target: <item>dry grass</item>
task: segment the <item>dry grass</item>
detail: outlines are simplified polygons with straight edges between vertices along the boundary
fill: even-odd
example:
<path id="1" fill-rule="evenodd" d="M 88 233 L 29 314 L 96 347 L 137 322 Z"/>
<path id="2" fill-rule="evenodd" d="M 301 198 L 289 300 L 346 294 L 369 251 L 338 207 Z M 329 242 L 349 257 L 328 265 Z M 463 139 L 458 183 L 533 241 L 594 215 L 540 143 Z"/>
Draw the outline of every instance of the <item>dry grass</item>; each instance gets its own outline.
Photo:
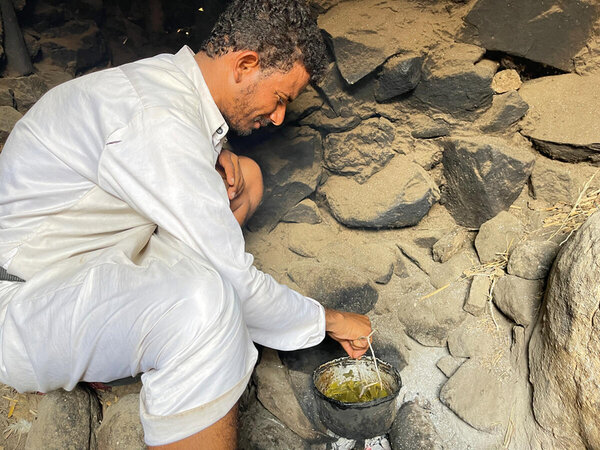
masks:
<path id="1" fill-rule="evenodd" d="M 591 183 L 600 170 L 599 168 L 588 180 L 583 187 L 575 203 L 572 207 L 564 202 L 559 203 L 547 210 L 553 213 L 544 220 L 543 227 L 558 227 L 548 240 L 553 238 L 560 233 L 566 233 L 567 237 L 559 244 L 564 244 L 570 237 L 573 233 L 577 231 L 592 214 L 600 209 L 600 189 L 589 190 Z"/>

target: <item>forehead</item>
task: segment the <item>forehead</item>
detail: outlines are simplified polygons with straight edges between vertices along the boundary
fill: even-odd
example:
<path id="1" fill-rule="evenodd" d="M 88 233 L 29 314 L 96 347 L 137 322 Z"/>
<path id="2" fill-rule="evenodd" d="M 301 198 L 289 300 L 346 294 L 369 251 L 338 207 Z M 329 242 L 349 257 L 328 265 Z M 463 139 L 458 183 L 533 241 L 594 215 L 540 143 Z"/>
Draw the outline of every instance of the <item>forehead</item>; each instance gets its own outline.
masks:
<path id="1" fill-rule="evenodd" d="M 299 63 L 295 63 L 289 71 L 285 72 L 275 71 L 270 74 L 267 74 L 264 81 L 271 84 L 273 88 L 280 90 L 284 93 L 294 98 L 306 87 L 309 81 L 310 77 L 304 66 Z"/>

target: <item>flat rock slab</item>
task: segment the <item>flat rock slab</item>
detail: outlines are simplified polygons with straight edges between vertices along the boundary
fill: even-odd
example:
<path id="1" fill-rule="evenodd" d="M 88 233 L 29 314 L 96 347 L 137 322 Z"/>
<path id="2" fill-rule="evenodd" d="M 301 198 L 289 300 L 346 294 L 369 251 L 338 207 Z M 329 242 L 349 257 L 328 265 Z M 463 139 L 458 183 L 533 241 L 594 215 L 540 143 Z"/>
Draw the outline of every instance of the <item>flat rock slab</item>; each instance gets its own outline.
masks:
<path id="1" fill-rule="evenodd" d="M 353 180 L 345 177 L 331 176 L 321 188 L 331 212 L 338 221 L 350 227 L 387 228 L 411 226 L 417 224 L 427 213 L 431 207 L 439 198 L 439 191 L 427 173 L 419 166 L 401 154 L 393 158 L 384 169 L 374 175 L 364 184 L 360 184 Z"/>
<path id="2" fill-rule="evenodd" d="M 512 2 L 493 0 L 479 0 L 464 20 L 476 27 L 479 40 L 487 50 L 500 51 L 519 56 L 567 71 L 573 70 L 573 58 L 588 40 L 599 11 L 595 0 L 575 0 L 566 2 L 558 0 L 524 0 Z"/>
<path id="3" fill-rule="evenodd" d="M 322 264 L 315 261 L 304 261 L 293 264 L 288 270 L 288 276 L 299 286 L 302 293 L 321 302 L 325 307 L 358 313 L 365 314 L 375 306 L 378 298 L 378 293 L 370 280 L 363 274 L 341 262 L 335 264 Z"/>
<path id="4" fill-rule="evenodd" d="M 503 138 L 487 136 L 448 139 L 444 144 L 445 149 L 443 155 L 444 174 L 447 182 L 446 206 L 459 225 L 476 228 L 510 206 L 520 194 L 533 168 L 535 155 L 529 144 L 523 140 L 507 140 Z"/>
<path id="5" fill-rule="evenodd" d="M 541 78 L 524 83 L 519 92 L 524 101 L 531 107 L 526 117 L 522 122 L 522 133 L 533 140 L 538 148 L 553 157 L 572 162 L 588 159 L 590 154 L 600 152 L 600 110 L 598 106 L 600 102 L 600 75 L 581 76 L 574 74 L 563 75 Z"/>
<path id="6" fill-rule="evenodd" d="M 600 277 L 600 213 L 596 212 L 563 246 L 551 271 L 541 316 L 532 335 L 529 347 L 530 380 L 533 386 L 533 408 L 537 422 L 565 444 L 565 448 L 600 448 L 600 423 L 598 419 L 598 406 L 600 402 L 600 296 L 598 281 Z"/>
<path id="7" fill-rule="evenodd" d="M 412 51 L 419 53 L 439 41 L 438 31 L 447 30 L 452 36 L 459 26 L 459 22 L 448 17 L 447 12 L 440 7 L 423 8 L 420 4 L 406 0 L 368 0 L 342 2 L 318 18 L 318 25 L 330 35 L 336 61 L 342 75 L 348 84 L 354 84 L 383 64 L 392 55 Z"/>

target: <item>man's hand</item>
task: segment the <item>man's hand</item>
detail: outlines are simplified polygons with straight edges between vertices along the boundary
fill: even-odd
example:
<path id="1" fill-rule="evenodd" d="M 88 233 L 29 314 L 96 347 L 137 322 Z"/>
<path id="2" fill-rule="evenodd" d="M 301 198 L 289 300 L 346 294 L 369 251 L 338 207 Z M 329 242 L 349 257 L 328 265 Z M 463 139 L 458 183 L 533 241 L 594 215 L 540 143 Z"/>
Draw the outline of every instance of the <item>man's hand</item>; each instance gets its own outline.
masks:
<path id="1" fill-rule="evenodd" d="M 369 349 L 369 343 L 366 337 L 372 332 L 370 320 L 367 316 L 359 314 L 334 310 L 325 308 L 326 328 L 327 333 L 335 340 L 338 341 L 351 358 L 359 358 Z"/>
<path id="2" fill-rule="evenodd" d="M 245 183 L 238 156 L 226 149 L 222 149 L 219 155 L 216 169 L 224 180 L 227 190 L 229 200 L 232 200 L 241 194 L 245 187 Z"/>

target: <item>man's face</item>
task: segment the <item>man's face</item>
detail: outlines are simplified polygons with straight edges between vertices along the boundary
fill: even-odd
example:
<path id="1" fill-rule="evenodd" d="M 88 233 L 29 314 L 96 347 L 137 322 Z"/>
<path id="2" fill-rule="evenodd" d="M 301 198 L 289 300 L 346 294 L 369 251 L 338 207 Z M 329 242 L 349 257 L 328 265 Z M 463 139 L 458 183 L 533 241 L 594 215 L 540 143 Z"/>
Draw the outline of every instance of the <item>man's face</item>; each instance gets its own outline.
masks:
<path id="1" fill-rule="evenodd" d="M 245 79 L 239 86 L 230 103 L 222 112 L 230 127 L 241 135 L 249 135 L 252 131 L 271 124 L 278 126 L 283 122 L 288 103 L 297 97 L 309 82 L 309 75 L 304 67 L 297 62 L 288 72 L 268 71 L 258 70 L 253 74 Z"/>

